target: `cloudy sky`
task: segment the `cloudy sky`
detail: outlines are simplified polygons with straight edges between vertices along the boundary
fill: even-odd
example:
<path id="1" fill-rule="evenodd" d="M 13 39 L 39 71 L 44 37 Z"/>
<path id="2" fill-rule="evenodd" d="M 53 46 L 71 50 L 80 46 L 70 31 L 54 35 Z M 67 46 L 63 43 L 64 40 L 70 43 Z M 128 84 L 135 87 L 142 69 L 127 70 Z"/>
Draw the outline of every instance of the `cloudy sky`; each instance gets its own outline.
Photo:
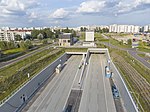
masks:
<path id="1" fill-rule="evenodd" d="M 84 25 L 107 25 L 116 23 L 119 24 L 126 24 L 143 25 L 150 24 L 150 0 L 0 0 L 0 27 L 8 26 L 12 27 L 16 27 L 47 26 L 58 26 L 67 27 L 65 26 L 74 27 Z"/>

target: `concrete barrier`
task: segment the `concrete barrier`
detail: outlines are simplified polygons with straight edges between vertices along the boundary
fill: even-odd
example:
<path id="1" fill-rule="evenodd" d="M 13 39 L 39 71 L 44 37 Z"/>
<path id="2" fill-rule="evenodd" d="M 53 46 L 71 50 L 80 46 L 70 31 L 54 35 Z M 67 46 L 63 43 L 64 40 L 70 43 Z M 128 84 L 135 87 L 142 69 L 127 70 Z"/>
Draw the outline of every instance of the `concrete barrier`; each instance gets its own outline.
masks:
<path id="1" fill-rule="evenodd" d="M 135 104 L 135 102 L 134 102 L 132 97 L 123 79 L 116 67 L 112 61 L 110 61 L 110 68 L 114 74 L 113 77 L 114 82 L 118 88 L 120 93 L 120 95 L 123 101 L 123 105 L 125 108 L 127 112 L 138 112 L 138 110 Z M 106 54 L 108 60 L 111 60 L 108 50 Z"/>
<path id="2" fill-rule="evenodd" d="M 21 88 L 11 97 L 3 103 L 0 107 L 0 112 L 17 112 L 21 110 L 21 109 L 32 97 L 41 86 L 55 71 L 55 69 L 58 65 L 59 64 L 63 65 L 67 60 L 69 57 L 66 53 L 64 54 L 59 58 L 51 64 L 48 66 L 37 75 L 34 77 L 27 83 Z"/>

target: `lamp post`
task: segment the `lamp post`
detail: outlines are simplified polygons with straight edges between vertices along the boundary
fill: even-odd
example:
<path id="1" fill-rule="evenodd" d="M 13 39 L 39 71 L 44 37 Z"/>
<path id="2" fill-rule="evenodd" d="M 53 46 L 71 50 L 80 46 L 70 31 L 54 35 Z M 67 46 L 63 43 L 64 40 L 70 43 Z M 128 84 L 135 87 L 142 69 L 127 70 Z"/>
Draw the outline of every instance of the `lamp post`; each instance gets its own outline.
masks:
<path id="1" fill-rule="evenodd" d="M 107 60 L 109 67 L 110 70 L 110 59 L 108 59 L 108 62 Z"/>

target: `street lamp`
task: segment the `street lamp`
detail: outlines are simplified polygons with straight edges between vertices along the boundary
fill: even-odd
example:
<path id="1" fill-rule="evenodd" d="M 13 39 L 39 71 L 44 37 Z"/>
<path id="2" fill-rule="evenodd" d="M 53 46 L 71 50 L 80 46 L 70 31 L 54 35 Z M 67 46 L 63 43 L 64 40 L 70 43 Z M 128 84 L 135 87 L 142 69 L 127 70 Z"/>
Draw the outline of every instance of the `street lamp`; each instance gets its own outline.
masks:
<path id="1" fill-rule="evenodd" d="M 111 62 L 109 58 L 108 61 L 107 61 L 109 65 L 109 70 L 110 68 L 110 62 Z"/>

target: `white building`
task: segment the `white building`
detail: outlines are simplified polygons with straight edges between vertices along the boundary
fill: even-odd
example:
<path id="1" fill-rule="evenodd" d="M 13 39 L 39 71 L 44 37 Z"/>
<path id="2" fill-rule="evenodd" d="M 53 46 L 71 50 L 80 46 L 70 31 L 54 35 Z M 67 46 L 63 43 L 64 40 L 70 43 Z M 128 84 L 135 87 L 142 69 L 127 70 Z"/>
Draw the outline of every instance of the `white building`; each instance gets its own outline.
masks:
<path id="1" fill-rule="evenodd" d="M 95 47 L 94 38 L 94 31 L 86 31 L 85 36 L 85 42 L 83 42 L 83 46 L 90 47 Z"/>
<path id="2" fill-rule="evenodd" d="M 27 35 L 31 35 L 31 30 L 15 30 L 17 29 L 11 30 L 13 29 L 9 30 L 6 30 L 0 29 L 0 41 L 9 41 L 13 40 L 14 41 L 15 39 L 15 35 L 20 35 L 23 40 L 26 36 Z"/>
<path id="3" fill-rule="evenodd" d="M 140 27 L 139 26 L 129 25 L 121 25 L 113 24 L 115 25 L 110 25 L 109 28 L 109 32 L 113 32 L 122 33 L 139 33 L 140 29 Z"/>
<path id="4" fill-rule="evenodd" d="M 144 25 L 144 32 L 148 32 L 150 28 L 150 25 L 146 25 L 145 27 Z"/>
<path id="5" fill-rule="evenodd" d="M 94 31 L 86 31 L 85 36 L 85 41 L 92 42 L 94 42 Z"/>
<path id="6" fill-rule="evenodd" d="M 6 30 L 0 30 L 0 41 L 9 41 L 14 40 L 14 33 L 10 31 Z"/>

